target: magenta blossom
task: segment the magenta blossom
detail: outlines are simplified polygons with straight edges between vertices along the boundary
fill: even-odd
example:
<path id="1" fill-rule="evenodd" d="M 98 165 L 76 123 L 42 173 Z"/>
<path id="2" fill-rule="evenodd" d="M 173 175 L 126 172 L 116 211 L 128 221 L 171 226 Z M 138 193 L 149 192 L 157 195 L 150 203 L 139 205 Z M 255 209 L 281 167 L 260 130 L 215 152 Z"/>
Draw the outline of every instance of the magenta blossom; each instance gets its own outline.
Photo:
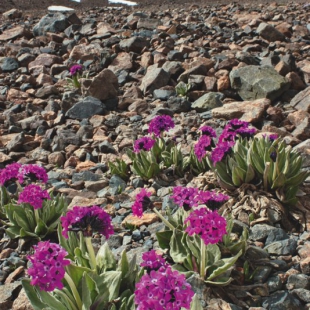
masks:
<path id="1" fill-rule="evenodd" d="M 47 183 L 48 179 L 48 176 L 45 169 L 42 167 L 38 165 L 34 164 L 26 164 L 28 165 L 23 165 L 19 171 L 18 176 L 18 180 L 20 183 L 24 183 L 23 182 L 26 177 L 28 177 L 33 181 L 39 180 L 43 182 L 43 183 Z"/>
<path id="2" fill-rule="evenodd" d="M 217 136 L 215 131 L 212 127 L 208 126 L 203 126 L 199 128 L 199 131 L 201 131 L 202 135 L 206 135 L 210 137 L 211 138 L 215 138 Z"/>
<path id="3" fill-rule="evenodd" d="M 27 203 L 33 206 L 34 209 L 41 209 L 43 205 L 43 200 L 46 199 L 50 200 L 51 198 L 48 192 L 47 191 L 42 189 L 39 185 L 31 184 L 26 186 L 25 186 L 23 190 L 20 194 L 19 196 L 18 203 Z"/>
<path id="4" fill-rule="evenodd" d="M 222 161 L 227 154 L 231 151 L 232 147 L 234 144 L 234 142 L 221 142 L 223 143 L 218 143 L 216 147 L 212 150 L 211 157 L 211 159 L 214 165 L 216 165 L 216 163 Z"/>
<path id="5" fill-rule="evenodd" d="M 173 193 L 170 197 L 174 202 L 176 204 L 180 207 L 183 207 L 186 211 L 190 210 L 193 206 L 198 206 L 199 202 L 198 193 L 199 195 L 199 191 L 197 188 L 187 187 L 177 186 L 173 188 Z"/>
<path id="6" fill-rule="evenodd" d="M 146 191 L 144 188 L 142 188 L 139 194 L 136 195 L 136 198 L 134 204 L 132 205 L 132 209 L 133 215 L 138 217 L 142 217 L 143 213 L 143 211 L 147 210 L 148 208 L 152 209 L 154 207 L 149 197 L 151 196 L 151 193 Z"/>
<path id="7" fill-rule="evenodd" d="M 68 238 L 68 231 L 73 231 L 75 232 L 82 231 L 85 237 L 91 237 L 95 231 L 105 236 L 107 240 L 114 232 L 113 227 L 111 223 L 111 217 L 103 209 L 98 206 L 86 207 L 75 206 L 70 210 L 68 211 L 66 215 L 60 218 L 63 229 L 62 234 L 65 238 Z"/>
<path id="8" fill-rule="evenodd" d="M 151 120 L 148 131 L 149 133 L 153 133 L 158 138 L 163 131 L 167 131 L 175 126 L 173 119 L 168 115 L 159 115 L 161 116 L 157 116 Z"/>
<path id="9" fill-rule="evenodd" d="M 157 254 L 155 250 L 150 250 L 152 251 L 145 252 L 143 253 L 142 258 L 143 262 L 140 265 L 141 267 L 145 267 L 148 271 L 153 270 L 157 270 L 161 267 L 164 266 L 168 266 L 168 265 L 162 255 Z"/>
<path id="10" fill-rule="evenodd" d="M 135 153 L 139 153 L 141 150 L 148 151 L 153 147 L 156 141 L 153 139 L 149 137 L 145 136 L 135 141 L 134 146 L 134 151 Z"/>
<path id="11" fill-rule="evenodd" d="M 200 200 L 200 204 L 204 204 L 210 209 L 214 211 L 215 210 L 220 208 L 225 202 L 229 200 L 230 197 L 227 195 L 213 191 L 200 191 L 197 198 Z"/>
<path id="12" fill-rule="evenodd" d="M 33 255 L 28 256 L 28 258 L 33 265 L 28 269 L 28 274 L 32 279 L 30 283 L 35 286 L 39 286 L 40 290 L 50 292 L 57 288 L 61 290 L 63 287 L 62 279 L 64 278 L 65 272 L 64 267 L 70 264 L 70 260 L 64 258 L 69 254 L 58 244 L 47 241 L 43 242 L 39 242 L 38 245 L 34 246 L 35 251 Z"/>
<path id="13" fill-rule="evenodd" d="M 14 180 L 18 178 L 18 172 L 22 165 L 18 163 L 14 163 L 7 165 L 5 168 L 0 170 L 0 185 L 4 186 L 6 182 L 11 181 L 9 180 Z"/>
<path id="14" fill-rule="evenodd" d="M 206 135 L 202 135 L 197 142 L 194 147 L 194 152 L 198 159 L 198 161 L 202 161 L 202 159 L 206 156 L 206 152 L 209 151 L 211 151 L 211 139 L 210 137 Z"/>
<path id="15" fill-rule="evenodd" d="M 73 65 L 70 69 L 70 72 L 71 76 L 74 76 L 79 73 L 79 74 L 82 73 L 83 67 L 82 65 L 76 64 L 77 65 Z"/>
<path id="16" fill-rule="evenodd" d="M 149 274 L 143 275 L 139 283 L 136 284 L 135 297 L 135 303 L 138 305 L 136 310 L 180 310 L 181 308 L 190 309 L 190 304 L 194 294 L 190 286 L 186 281 L 185 276 L 177 271 L 173 271 L 170 267 L 162 267 L 157 271 L 152 270 Z"/>
<path id="17" fill-rule="evenodd" d="M 226 219 L 218 214 L 217 211 L 211 211 L 206 208 L 202 208 L 193 210 L 183 223 L 188 223 L 188 226 L 185 231 L 191 236 L 195 234 L 199 235 L 206 245 L 211 244 L 215 244 L 222 240 L 222 237 L 227 233 L 226 228 L 227 222 L 226 224 Z"/>
<path id="18" fill-rule="evenodd" d="M 265 138 L 268 138 L 270 142 L 271 141 L 272 142 L 276 140 L 277 138 L 278 140 L 278 135 L 276 134 L 272 134 L 266 135 L 268 134 L 263 134 L 264 139 Z"/>

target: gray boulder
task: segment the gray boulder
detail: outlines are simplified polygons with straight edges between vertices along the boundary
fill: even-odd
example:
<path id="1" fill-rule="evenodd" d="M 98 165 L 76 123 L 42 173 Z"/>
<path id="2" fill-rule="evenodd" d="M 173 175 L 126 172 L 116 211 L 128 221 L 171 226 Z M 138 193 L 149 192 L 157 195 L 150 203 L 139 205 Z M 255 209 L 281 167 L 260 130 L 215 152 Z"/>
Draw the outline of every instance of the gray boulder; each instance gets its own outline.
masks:
<path id="1" fill-rule="evenodd" d="M 34 36 L 38 36 L 45 35 L 46 32 L 53 32 L 51 33 L 63 32 L 66 28 L 70 26 L 70 23 L 67 17 L 63 14 L 59 12 L 56 13 L 43 16 L 40 21 L 34 26 L 33 30 L 33 34 Z"/>
<path id="2" fill-rule="evenodd" d="M 83 119 L 92 117 L 94 115 L 103 115 L 105 111 L 105 106 L 100 100 L 89 96 L 78 102 L 69 109 L 66 114 L 66 117 L 73 119 L 77 119 L 81 120 Z"/>
<path id="3" fill-rule="evenodd" d="M 284 41 L 285 39 L 285 35 L 283 34 L 274 27 L 272 25 L 262 22 L 258 27 L 256 31 L 262 38 L 267 40 L 271 42 L 278 41 Z"/>
<path id="4" fill-rule="evenodd" d="M 5 59 L 4 57 L 2 64 L 1 63 L 1 68 L 3 72 L 10 72 L 14 71 L 19 68 L 19 65 L 16 59 L 15 58 L 7 57 Z"/>
<path id="5" fill-rule="evenodd" d="M 191 108 L 199 112 L 202 112 L 209 111 L 215 108 L 223 106 L 222 100 L 224 95 L 222 93 L 216 92 L 210 92 L 205 94 L 192 103 Z"/>
<path id="6" fill-rule="evenodd" d="M 231 87 L 237 90 L 240 97 L 244 100 L 255 100 L 261 98 L 267 98 L 273 100 L 277 98 L 284 92 L 290 88 L 290 82 L 286 78 L 281 76 L 274 68 L 266 66 L 257 66 L 251 65 L 236 69 L 231 71 L 230 76 Z"/>

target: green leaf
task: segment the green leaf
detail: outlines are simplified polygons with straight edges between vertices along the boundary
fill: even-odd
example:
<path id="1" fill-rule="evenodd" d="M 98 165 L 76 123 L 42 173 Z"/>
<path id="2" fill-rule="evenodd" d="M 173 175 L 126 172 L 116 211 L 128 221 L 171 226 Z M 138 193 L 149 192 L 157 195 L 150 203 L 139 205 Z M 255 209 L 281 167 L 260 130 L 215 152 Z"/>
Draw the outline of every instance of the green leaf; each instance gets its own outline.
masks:
<path id="1" fill-rule="evenodd" d="M 166 231 L 161 231 L 156 233 L 157 240 L 159 244 L 159 246 L 163 249 L 168 249 L 170 244 L 170 240 L 171 240 L 173 234 L 172 230 L 164 230 Z"/>
<path id="2" fill-rule="evenodd" d="M 72 280 L 75 284 L 78 287 L 82 279 L 84 273 L 91 272 L 91 269 L 85 267 L 74 265 L 76 264 L 71 264 L 66 266 L 66 271 L 71 278 Z"/>
<path id="3" fill-rule="evenodd" d="M 116 261 L 112 252 L 109 247 L 107 241 L 104 245 L 101 246 L 97 254 L 96 259 L 97 264 L 101 271 L 115 270 L 116 268 Z"/>
<path id="4" fill-rule="evenodd" d="M 182 241 L 182 239 L 185 233 L 177 229 L 175 229 L 174 228 L 173 233 L 170 243 L 170 254 L 175 263 L 184 263 L 187 258 L 188 254 L 188 252 Z"/>
<path id="5" fill-rule="evenodd" d="M 121 277 L 122 273 L 119 271 L 106 271 L 101 274 L 95 278 L 95 280 L 98 286 L 100 293 L 102 293 L 106 291 L 108 292 L 108 299 L 109 301 L 115 299 L 119 297 L 119 292 L 121 281 Z"/>
<path id="6" fill-rule="evenodd" d="M 55 310 L 68 310 L 63 304 L 50 293 L 44 291 L 38 290 L 37 289 L 37 294 L 39 295 L 41 299 L 45 304 L 49 306 L 50 309 Z M 45 309 L 44 307 L 43 309 Z"/>
<path id="7" fill-rule="evenodd" d="M 83 309 L 88 310 L 93 303 L 93 302 L 95 299 L 99 294 L 98 288 L 96 283 L 92 277 L 90 276 L 90 272 L 88 273 L 84 272 L 82 279 L 82 293 Z"/>
<path id="8" fill-rule="evenodd" d="M 45 308 L 46 308 L 46 304 L 42 302 L 38 296 L 38 295 L 34 286 L 30 284 L 30 281 L 32 280 L 24 278 L 21 282 L 22 282 L 22 285 L 29 300 L 34 309 L 35 310 L 41 310 Z"/>
<path id="9" fill-rule="evenodd" d="M 190 307 L 190 310 L 203 310 L 203 308 L 199 299 L 198 298 L 197 294 L 196 293 L 193 297 Z"/>
<path id="10" fill-rule="evenodd" d="M 236 165 L 232 170 L 232 180 L 234 185 L 239 187 L 240 185 L 244 183 L 246 174 L 246 171 L 237 166 Z"/>

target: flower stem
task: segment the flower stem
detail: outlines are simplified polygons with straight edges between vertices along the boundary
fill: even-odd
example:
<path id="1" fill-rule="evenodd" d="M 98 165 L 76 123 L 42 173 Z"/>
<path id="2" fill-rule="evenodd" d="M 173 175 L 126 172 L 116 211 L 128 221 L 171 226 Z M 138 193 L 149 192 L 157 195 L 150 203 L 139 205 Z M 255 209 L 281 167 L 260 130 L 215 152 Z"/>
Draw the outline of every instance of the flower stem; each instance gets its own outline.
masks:
<path id="1" fill-rule="evenodd" d="M 91 237 L 85 237 L 85 241 L 89 256 L 91 268 L 94 270 L 96 269 L 97 262 L 96 264 L 96 258 L 93 246 L 91 242 Z"/>
<path id="2" fill-rule="evenodd" d="M 80 84 L 78 80 L 78 79 L 77 75 L 75 75 L 72 77 L 74 85 L 76 88 L 80 88 L 81 85 Z"/>
<path id="3" fill-rule="evenodd" d="M 200 271 L 200 275 L 203 280 L 204 280 L 205 276 L 206 260 L 207 259 L 206 252 L 206 246 L 202 238 L 201 241 L 201 246 L 200 250 L 201 254 L 200 257 L 201 255 Z"/>
<path id="4" fill-rule="evenodd" d="M 168 227 L 172 230 L 175 228 L 172 224 L 168 222 L 156 208 L 153 209 L 153 210 L 159 217 L 167 227 Z"/>
<path id="5" fill-rule="evenodd" d="M 68 274 L 67 272 L 66 272 L 64 277 L 68 284 L 71 289 L 71 290 L 76 301 L 77 306 L 79 310 L 82 310 L 82 301 L 75 285 L 72 279 Z"/>
<path id="6" fill-rule="evenodd" d="M 34 209 L 34 213 L 36 222 L 37 225 L 39 222 L 39 217 L 40 219 L 39 214 L 39 213 L 38 209 Z"/>

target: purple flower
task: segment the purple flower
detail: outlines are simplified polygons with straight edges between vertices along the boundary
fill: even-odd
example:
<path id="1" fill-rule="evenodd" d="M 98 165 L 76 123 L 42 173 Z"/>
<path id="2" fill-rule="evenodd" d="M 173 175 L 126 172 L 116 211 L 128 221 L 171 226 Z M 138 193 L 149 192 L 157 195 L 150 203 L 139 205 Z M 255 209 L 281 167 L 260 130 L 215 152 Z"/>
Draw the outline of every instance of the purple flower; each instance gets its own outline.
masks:
<path id="1" fill-rule="evenodd" d="M 64 258 L 68 254 L 59 244 L 51 243 L 48 241 L 43 242 L 39 242 L 38 245 L 34 246 L 35 251 L 33 255 L 28 256 L 28 258 L 33 265 L 28 269 L 28 273 L 32 279 L 30 283 L 35 286 L 39 286 L 40 290 L 49 292 L 57 288 L 61 290 L 63 287 L 62 279 L 64 278 L 65 272 L 64 267 L 70 264 L 70 260 Z"/>
<path id="2" fill-rule="evenodd" d="M 17 179 L 18 177 L 18 172 L 22 165 L 18 163 L 13 163 L 8 165 L 3 169 L 1 169 L 0 174 L 0 183 L 3 187 L 5 184 L 5 183 L 13 179 Z"/>
<path id="3" fill-rule="evenodd" d="M 23 165 L 19 171 L 18 176 L 18 181 L 22 184 L 26 176 L 27 177 L 28 177 L 33 181 L 39 180 L 43 182 L 43 183 L 47 183 L 48 179 L 48 176 L 45 169 L 42 167 L 38 165 L 33 164 L 29 164 L 27 165 Z"/>
<path id="4" fill-rule="evenodd" d="M 278 152 L 275 151 L 271 152 L 270 157 L 273 162 L 276 162 L 277 157 L 277 153 Z"/>
<path id="5" fill-rule="evenodd" d="M 191 236 L 198 233 L 206 245 L 218 243 L 226 233 L 226 219 L 218 214 L 217 211 L 211 211 L 206 208 L 202 208 L 193 210 L 183 223 L 188 223 L 188 226 L 185 231 Z"/>
<path id="6" fill-rule="evenodd" d="M 85 237 L 91 237 L 95 231 L 105 236 L 107 240 L 114 232 L 113 227 L 111 223 L 111 217 L 103 209 L 98 206 L 86 207 L 75 206 L 70 210 L 68 211 L 66 215 L 60 218 L 62 225 L 63 229 L 62 234 L 65 238 L 68 238 L 68 231 L 73 231 L 75 232 L 82 231 Z"/>
<path id="7" fill-rule="evenodd" d="M 152 251 L 145 252 L 143 253 L 142 258 L 143 262 L 139 265 L 142 267 L 147 267 L 145 268 L 149 271 L 153 270 L 157 270 L 161 267 L 163 266 L 167 266 L 167 264 L 165 260 L 162 256 L 162 255 L 157 254 L 155 250 L 150 250 Z"/>
<path id="8" fill-rule="evenodd" d="M 20 194 L 19 196 L 18 203 L 27 203 L 33 206 L 34 209 L 41 209 L 43 204 L 43 200 L 46 199 L 52 199 L 47 191 L 42 189 L 39 185 L 31 184 L 26 186 L 25 186 L 23 190 Z"/>
<path id="9" fill-rule="evenodd" d="M 211 159 L 214 165 L 216 165 L 216 163 L 222 161 L 225 156 L 229 153 L 234 143 L 235 142 L 221 142 L 223 143 L 218 143 L 216 147 L 212 150 L 211 157 Z"/>
<path id="10" fill-rule="evenodd" d="M 78 73 L 82 73 L 83 67 L 82 65 L 76 64 L 77 65 L 73 65 L 70 69 L 70 73 L 72 77 L 73 76 L 77 74 Z"/>
<path id="11" fill-rule="evenodd" d="M 230 128 L 232 127 L 226 126 L 225 127 L 220 136 L 219 137 L 219 143 L 228 142 L 235 142 L 235 140 L 237 133 Z"/>
<path id="12" fill-rule="evenodd" d="M 229 126 L 234 130 L 236 130 L 242 128 L 242 127 L 245 128 L 249 127 L 249 123 L 245 121 L 242 121 L 238 119 L 233 119 L 228 122 L 228 126 Z"/>
<path id="13" fill-rule="evenodd" d="M 139 153 L 141 150 L 148 151 L 152 148 L 156 141 L 153 139 L 149 137 L 145 136 L 135 141 L 134 146 L 134 151 L 135 153 Z"/>
<path id="14" fill-rule="evenodd" d="M 142 188 L 139 194 L 136 195 L 136 198 L 134 204 L 132 205 L 132 209 L 133 215 L 138 217 L 142 217 L 143 213 L 143 211 L 147 210 L 148 208 L 152 209 L 154 207 L 149 197 L 151 196 L 151 193 L 146 191 L 144 188 Z"/>
<path id="15" fill-rule="evenodd" d="M 167 131 L 175 126 L 173 119 L 170 116 L 166 115 L 161 115 L 154 118 L 153 118 L 149 125 L 148 133 L 152 133 L 157 137 L 159 137 L 162 131 Z"/>
<path id="16" fill-rule="evenodd" d="M 210 138 L 214 138 L 216 137 L 216 133 L 214 129 L 212 127 L 208 126 L 201 126 L 199 130 L 201 131 L 202 135 L 206 135 L 210 137 Z"/>
<path id="17" fill-rule="evenodd" d="M 268 134 L 263 134 L 264 139 L 265 138 L 268 138 L 270 142 L 272 142 L 276 140 L 277 138 L 278 140 L 278 135 L 276 134 L 272 134 L 266 135 Z"/>
<path id="18" fill-rule="evenodd" d="M 190 286 L 186 281 L 185 276 L 177 271 L 173 271 L 170 267 L 162 267 L 157 271 L 152 270 L 149 274 L 143 275 L 139 283 L 136 284 L 135 297 L 135 303 L 138 305 L 136 310 L 180 310 L 181 308 L 190 309 L 190 304 L 194 294 Z"/>
<path id="19" fill-rule="evenodd" d="M 235 132 L 243 138 L 249 138 L 253 136 L 254 136 L 254 134 L 258 131 L 254 128 L 249 128 L 249 127 L 247 128 L 244 127 L 237 129 Z"/>
<path id="20" fill-rule="evenodd" d="M 195 145 L 194 148 L 194 152 L 200 162 L 203 158 L 204 157 L 206 156 L 206 152 L 211 150 L 211 139 L 209 136 L 205 135 L 204 135 L 200 137 L 198 141 Z"/>
<path id="21" fill-rule="evenodd" d="M 197 188 L 187 187 L 177 186 L 173 188 L 173 193 L 170 197 L 174 202 L 176 204 L 180 207 L 182 207 L 187 211 L 194 206 L 198 206 L 199 202 L 198 193 L 199 195 L 199 191 Z"/>
<path id="22" fill-rule="evenodd" d="M 198 197 L 199 201 L 200 199 L 200 204 L 204 204 L 210 209 L 214 211 L 215 210 L 221 207 L 225 202 L 229 200 L 230 197 L 227 195 L 213 191 L 200 191 Z"/>

